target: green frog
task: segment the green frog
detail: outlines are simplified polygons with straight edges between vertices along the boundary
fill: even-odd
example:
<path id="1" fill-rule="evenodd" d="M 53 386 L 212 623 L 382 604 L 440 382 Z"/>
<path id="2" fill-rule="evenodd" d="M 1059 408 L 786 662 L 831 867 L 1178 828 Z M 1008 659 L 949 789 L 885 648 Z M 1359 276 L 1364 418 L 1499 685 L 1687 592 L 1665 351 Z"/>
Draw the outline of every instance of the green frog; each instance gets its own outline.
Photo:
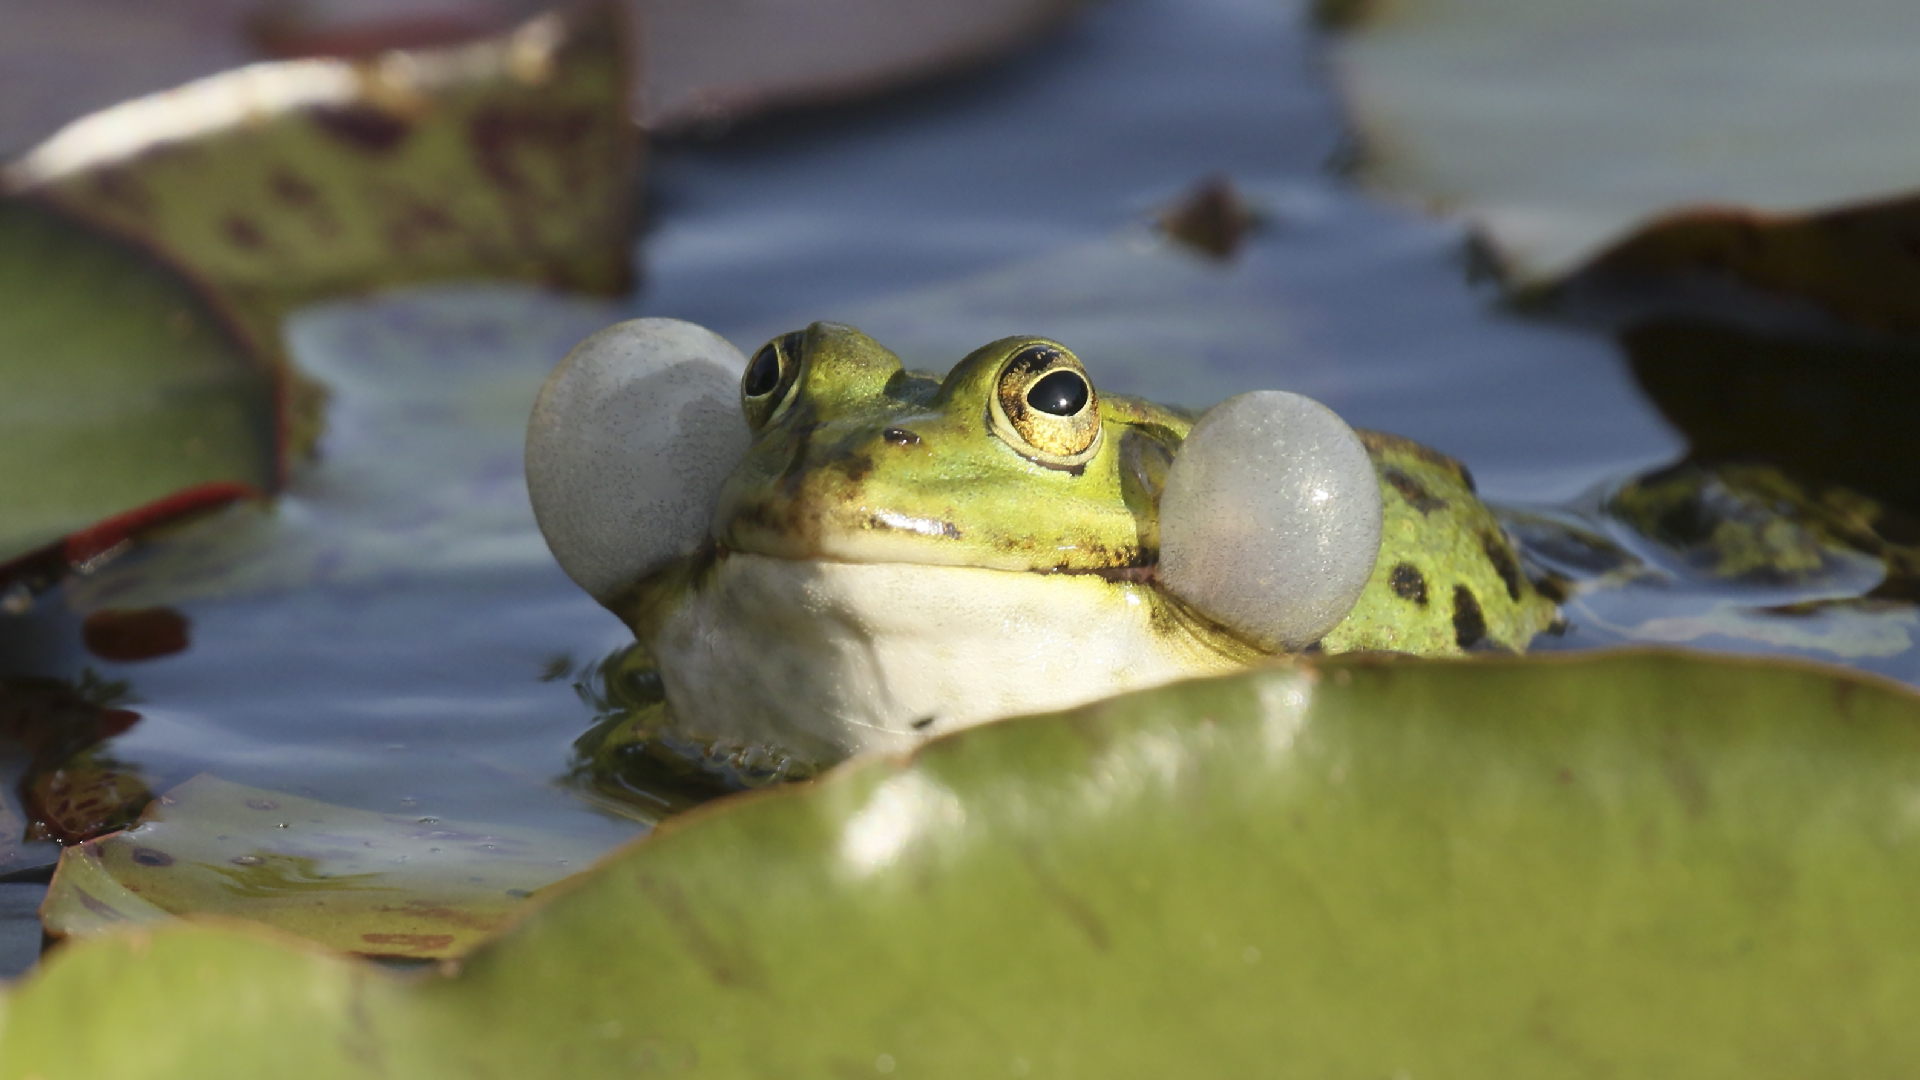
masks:
<path id="1" fill-rule="evenodd" d="M 1089 369 L 1065 344 L 1031 336 L 999 339 L 963 358 L 944 376 L 907 370 L 896 355 L 854 328 L 824 322 L 774 338 L 747 359 L 710 331 L 669 320 L 635 320 L 593 336 L 566 358 L 543 390 L 528 431 L 528 482 L 538 520 L 562 567 L 631 629 L 639 645 L 629 665 L 658 673 L 642 730 L 709 761 L 771 753 L 783 775 L 798 775 L 862 751 L 903 749 L 927 737 L 999 717 L 1054 709 L 1177 679 L 1225 672 L 1303 651 L 1379 650 L 1445 656 L 1486 648 L 1520 651 L 1558 617 L 1555 600 L 1524 573 L 1514 548 L 1456 461 L 1401 437 L 1352 430 L 1317 402 L 1276 392 L 1233 399 L 1204 414 L 1099 391 Z"/>

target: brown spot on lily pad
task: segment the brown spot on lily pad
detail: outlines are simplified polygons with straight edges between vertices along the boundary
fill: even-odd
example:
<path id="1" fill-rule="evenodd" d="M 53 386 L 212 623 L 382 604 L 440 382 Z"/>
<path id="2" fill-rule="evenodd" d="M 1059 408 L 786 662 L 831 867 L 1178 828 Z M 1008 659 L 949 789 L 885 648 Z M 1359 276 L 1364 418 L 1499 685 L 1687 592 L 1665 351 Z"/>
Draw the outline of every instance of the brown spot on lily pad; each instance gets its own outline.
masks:
<path id="1" fill-rule="evenodd" d="M 250 251 L 256 251 L 266 247 L 266 239 L 259 226 L 250 219 L 239 215 L 230 215 L 222 222 L 222 229 L 229 242 L 235 247 Z"/>
<path id="2" fill-rule="evenodd" d="M 317 202 L 320 197 L 319 191 L 313 184 L 290 172 L 283 170 L 273 173 L 268 182 L 269 189 L 278 200 L 292 207 L 305 208 Z"/>
<path id="3" fill-rule="evenodd" d="M 162 867 L 171 866 L 175 860 L 171 855 L 150 847 L 137 847 L 130 854 L 130 858 L 135 862 L 143 866 L 154 867 Z"/>
<path id="4" fill-rule="evenodd" d="M 358 103 L 342 106 L 315 107 L 309 113 L 316 126 L 342 143 L 369 154 L 384 154 L 396 150 L 412 132 L 412 126 L 406 119 L 378 107 Z"/>

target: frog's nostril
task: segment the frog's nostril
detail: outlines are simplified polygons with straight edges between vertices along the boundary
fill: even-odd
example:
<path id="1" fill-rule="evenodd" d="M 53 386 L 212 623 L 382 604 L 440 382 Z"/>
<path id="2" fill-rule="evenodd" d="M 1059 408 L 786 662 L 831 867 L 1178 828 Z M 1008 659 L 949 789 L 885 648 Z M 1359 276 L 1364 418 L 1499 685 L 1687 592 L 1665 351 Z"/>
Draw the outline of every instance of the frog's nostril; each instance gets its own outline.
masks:
<path id="1" fill-rule="evenodd" d="M 891 444 L 902 446 L 911 446 L 918 445 L 922 439 L 915 433 L 907 429 L 895 427 L 888 427 L 882 431 L 882 437 Z"/>

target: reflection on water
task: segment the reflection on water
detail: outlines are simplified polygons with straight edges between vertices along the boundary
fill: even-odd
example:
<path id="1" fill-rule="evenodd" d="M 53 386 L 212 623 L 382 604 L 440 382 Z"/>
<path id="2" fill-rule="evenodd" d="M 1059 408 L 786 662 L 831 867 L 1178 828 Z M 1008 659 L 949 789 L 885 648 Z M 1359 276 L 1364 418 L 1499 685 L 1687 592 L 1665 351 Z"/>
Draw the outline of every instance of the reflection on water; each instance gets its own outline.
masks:
<path id="1" fill-rule="evenodd" d="M 1920 683 L 1920 665 L 1912 647 L 1920 622 L 1913 601 L 1920 592 L 1920 537 L 1906 512 L 1842 486 L 1794 478 L 1771 465 L 1688 462 L 1599 488 L 1586 497 L 1554 510 L 1509 512 L 1504 519 L 1537 569 L 1572 582 L 1566 636 L 1540 644 L 1548 648 L 1583 648 L 1630 642 L 1684 644 L 1721 651 L 1790 654 L 1853 666 Z"/>
<path id="2" fill-rule="evenodd" d="M 1639 323 L 1620 334 L 1634 374 L 1665 416 L 1685 432 L 1695 455 L 1708 460 L 1756 459 L 1854 488 L 1911 509 L 1920 510 L 1920 473 L 1911 466 L 1920 448 L 1920 428 L 1912 420 L 1914 402 L 1920 401 L 1920 345 L 1911 340 L 1855 332 L 1761 334 L 1731 322 L 1667 316 Z"/>

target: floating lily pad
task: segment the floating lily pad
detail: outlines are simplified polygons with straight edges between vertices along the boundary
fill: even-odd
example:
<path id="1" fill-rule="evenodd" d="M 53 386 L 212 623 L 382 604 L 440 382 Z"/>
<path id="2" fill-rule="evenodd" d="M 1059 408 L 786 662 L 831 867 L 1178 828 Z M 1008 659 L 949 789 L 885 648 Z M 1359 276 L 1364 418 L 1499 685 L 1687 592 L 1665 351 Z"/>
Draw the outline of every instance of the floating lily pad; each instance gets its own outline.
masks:
<path id="1" fill-rule="evenodd" d="M 41 914 L 48 933 L 57 937 L 88 934 L 126 922 L 149 922 L 173 915 L 227 915 L 255 920 L 334 948 L 363 954 L 421 957 L 458 956 L 505 922 L 533 892 L 585 867 L 602 852 L 600 845 L 530 832 L 349 809 L 320 801 L 238 785 L 203 774 L 163 795 L 135 827 L 66 850 Z"/>
<path id="2" fill-rule="evenodd" d="M 282 449 L 308 450 L 319 433 L 322 392 L 281 363 L 281 319 L 292 306 L 320 297 L 435 277 L 515 277 L 587 291 L 620 292 L 631 282 L 629 236 L 638 143 L 625 111 L 624 27 L 614 6 L 543 16 L 502 38 L 451 48 L 385 53 L 376 61 L 310 60 L 256 65 L 112 108 L 75 122 L 6 169 L 0 216 L 0 421 L 1 581 L 46 582 L 163 520 L 279 486 Z M 151 250 L 192 272 L 191 282 L 153 259 Z M 105 521 L 103 536 L 75 545 L 80 531 Z"/>
<path id="3" fill-rule="evenodd" d="M 620 292 L 630 285 L 629 239 L 638 144 L 624 108 L 628 83 L 619 10 L 603 3 L 566 15 L 544 15 L 504 37 L 463 46 L 386 54 L 364 61 L 316 59 L 257 64 L 123 104 L 74 122 L 7 169 L 7 187 L 167 253 L 231 300 L 268 348 L 278 345 L 278 318 L 293 305 L 322 296 L 447 276 L 521 278 L 585 291 Z"/>
<path id="4" fill-rule="evenodd" d="M 1836 321 L 1909 336 L 1920 332 L 1920 314 L 1911 300 L 1920 289 L 1920 253 L 1910 240 L 1920 228 L 1920 195 L 1797 214 L 1776 214 L 1715 208 L 1678 213 L 1653 223 L 1607 249 L 1555 291 L 1567 309 L 1663 313 L 1707 312 L 1752 321 L 1757 311 L 1772 331 L 1819 329 L 1828 338 Z"/>
<path id="5" fill-rule="evenodd" d="M 1637 230 L 1659 223 L 1673 236 L 1658 243 L 1671 256 L 1688 247 L 1698 268 L 1718 269 L 1699 255 L 1717 249 L 1774 287 L 1834 275 L 1819 291 L 1868 304 L 1920 273 L 1893 226 L 1914 216 L 1910 201 L 1893 214 L 1815 221 L 1729 215 L 1728 206 L 1773 214 L 1826 210 L 1913 192 L 1920 169 L 1920 114 L 1911 109 L 1920 71 L 1902 59 L 1920 45 L 1920 19 L 1900 0 L 1843 0 L 1818 6 L 1787 0 L 1397 0 L 1323 5 L 1343 31 L 1334 42 L 1335 65 L 1363 137 L 1363 174 L 1386 191 L 1464 214 L 1482 230 L 1503 270 L 1522 283 L 1559 278 Z M 1850 269 L 1832 256 L 1883 250 L 1870 264 Z M 1694 207 L 1710 211 L 1673 224 L 1670 214 Z M 1899 272 L 1883 286 L 1872 279 L 1890 266 Z"/>
<path id="6" fill-rule="evenodd" d="M 239 490 L 270 490 L 277 478 L 276 371 L 260 360 L 209 295 L 178 273 L 134 247 L 17 200 L 0 200 L 0 446 L 0 580 L 8 576 L 7 564 L 116 515 L 186 492 L 207 491 L 230 500 Z M 118 540 L 53 553 L 58 566 L 91 558 Z"/>
<path id="7" fill-rule="evenodd" d="M 1340 659 L 1159 688 L 1049 718 L 993 724 L 929 744 L 908 760 L 867 759 L 815 783 L 716 805 L 673 823 L 561 890 L 451 972 L 408 981 L 217 927 L 162 928 L 70 946 L 10 993 L 0 1056 L 17 1075 L 213 1076 L 300 1047 L 281 1075 L 618 1075 L 648 1066 L 710 1072 L 1024 1074 L 1592 1075 L 1895 1075 L 1919 1053 L 1920 929 L 1909 914 L 1920 871 L 1911 792 L 1920 781 L 1920 701 L 1910 691 L 1844 671 L 1643 652 L 1531 661 L 1417 662 Z"/>

